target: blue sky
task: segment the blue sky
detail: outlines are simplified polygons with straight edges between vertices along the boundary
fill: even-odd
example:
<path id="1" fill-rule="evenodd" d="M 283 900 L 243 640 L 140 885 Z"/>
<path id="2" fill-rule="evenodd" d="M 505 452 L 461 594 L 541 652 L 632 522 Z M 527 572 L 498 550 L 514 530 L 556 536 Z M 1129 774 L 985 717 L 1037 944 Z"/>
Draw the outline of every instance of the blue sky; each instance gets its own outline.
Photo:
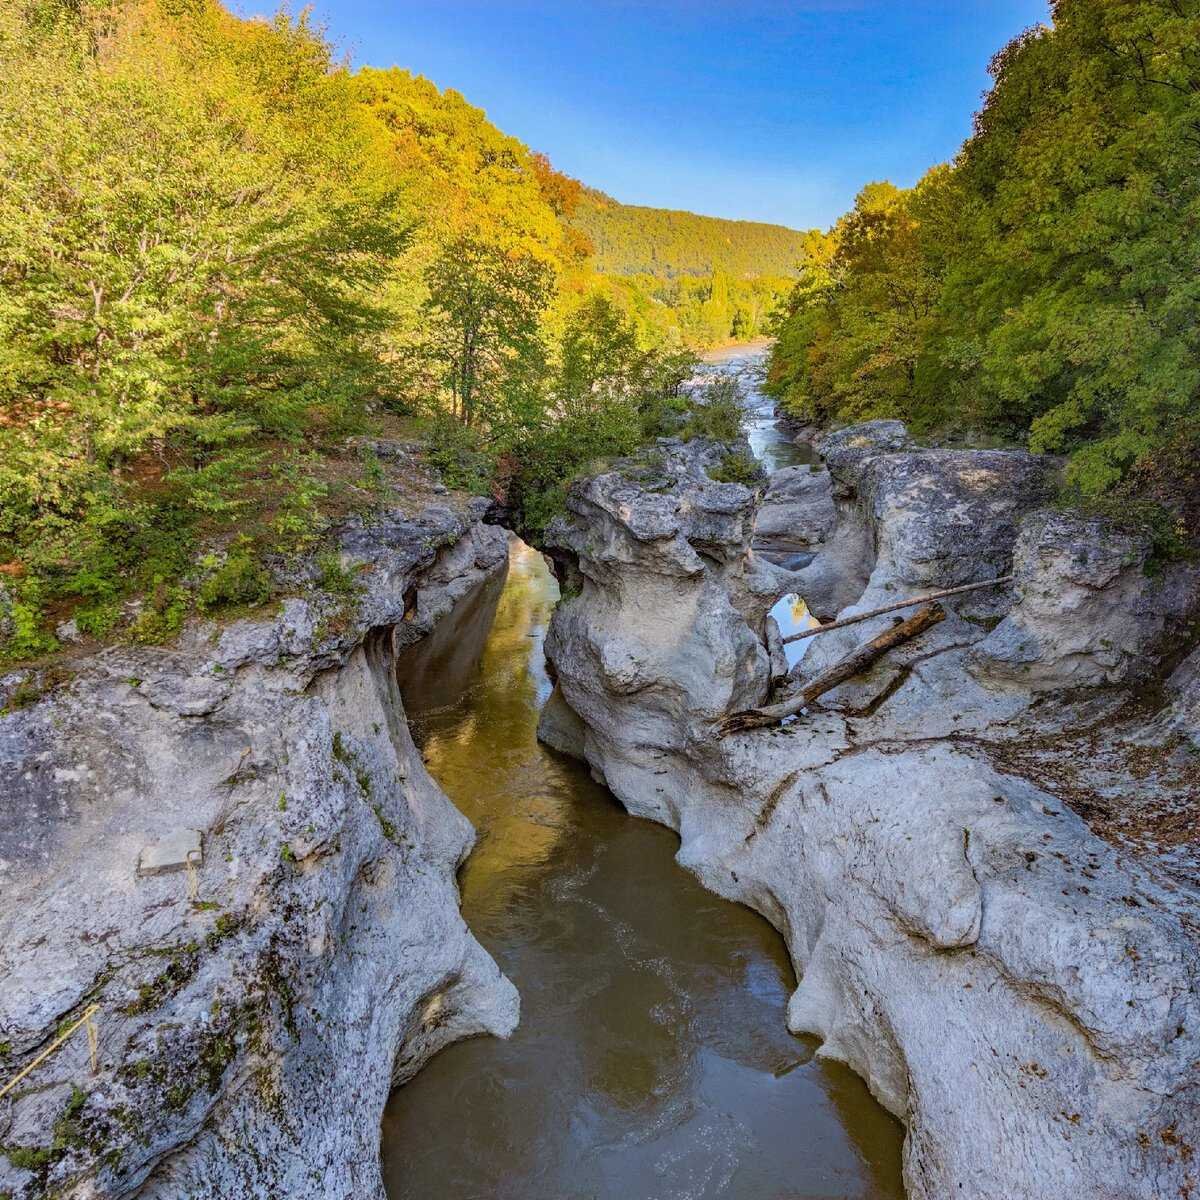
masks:
<path id="1" fill-rule="evenodd" d="M 987 81 L 986 66 L 992 54 L 1023 28 L 1047 18 L 1046 0 L 565 0 L 319 0 L 313 7 L 337 44 L 357 63 L 405 66 L 460 91 L 502 128 L 548 155 L 557 167 L 625 201 L 806 227 L 829 224 L 850 205 L 861 183 L 880 177 L 908 186 L 930 165 L 951 156 L 967 133 Z"/>

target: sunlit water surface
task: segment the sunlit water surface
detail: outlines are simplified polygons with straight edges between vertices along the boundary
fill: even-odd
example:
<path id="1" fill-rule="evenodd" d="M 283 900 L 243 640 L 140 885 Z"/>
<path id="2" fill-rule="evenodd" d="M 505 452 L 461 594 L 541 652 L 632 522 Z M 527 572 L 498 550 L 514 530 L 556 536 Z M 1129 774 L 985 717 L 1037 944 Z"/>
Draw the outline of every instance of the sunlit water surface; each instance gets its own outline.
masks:
<path id="1" fill-rule="evenodd" d="M 785 467 L 814 464 L 820 459 L 810 443 L 803 441 L 797 442 L 784 423 L 777 418 L 773 401 L 761 391 L 761 386 L 768 350 L 766 346 L 755 345 L 747 347 L 733 347 L 713 352 L 705 357 L 701 375 L 711 376 L 721 374 L 735 378 L 739 383 L 745 414 L 743 423 L 752 452 L 769 473 Z M 782 598 L 771 611 L 785 637 L 812 627 L 815 623 L 800 595 L 791 594 Z M 785 646 L 787 661 L 794 667 L 811 645 L 808 639 Z"/>
<path id="2" fill-rule="evenodd" d="M 677 838 L 667 829 L 629 817 L 581 765 L 540 747 L 534 735 L 539 707 L 550 691 L 541 646 L 557 591 L 540 555 L 514 541 L 508 579 L 480 591 L 402 663 L 401 684 L 430 772 L 478 829 L 479 843 L 460 874 L 464 917 L 522 994 L 521 1023 L 510 1041 L 482 1038 L 448 1047 L 389 1101 L 382 1129 L 386 1186 L 391 1200 L 707 1200 L 862 1200 L 900 1197 L 900 1129 L 847 1069 L 813 1060 L 813 1045 L 786 1032 L 784 1007 L 794 981 L 780 937 L 757 915 L 708 893 L 673 861 Z"/>

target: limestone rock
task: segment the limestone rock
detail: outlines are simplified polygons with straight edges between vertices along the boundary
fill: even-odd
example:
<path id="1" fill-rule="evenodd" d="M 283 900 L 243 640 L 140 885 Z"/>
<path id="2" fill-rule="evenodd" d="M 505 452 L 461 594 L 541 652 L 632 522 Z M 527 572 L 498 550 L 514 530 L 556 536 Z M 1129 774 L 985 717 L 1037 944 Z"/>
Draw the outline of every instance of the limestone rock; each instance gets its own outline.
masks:
<path id="1" fill-rule="evenodd" d="M 420 639 L 465 594 L 505 569 L 507 537 L 463 512 L 440 507 L 414 519 L 393 512 L 369 527 L 352 521 L 343 532 L 340 556 L 359 586 L 352 599 L 307 589 L 272 616 L 189 626 L 173 647 L 113 647 L 75 664 L 75 678 L 0 718 L 0 1069 L 6 1079 L 45 1047 L 58 1027 L 98 1003 L 98 1072 L 91 1074 L 82 1030 L 16 1089 L 0 1141 L 0 1193 L 21 1200 L 47 1196 L 173 1200 L 291 1197 L 382 1199 L 378 1130 L 386 1096 L 442 1046 L 466 1035 L 511 1032 L 518 1014 L 516 993 L 460 917 L 455 871 L 471 846 L 473 831 L 428 775 L 409 734 L 393 669 L 396 648 Z"/>
<path id="2" fill-rule="evenodd" d="M 556 563 L 576 583 L 553 617 L 546 647 L 559 682 L 547 728 L 572 727 L 571 742 L 632 813 L 665 822 L 680 833 L 679 860 L 713 890 L 760 910 L 784 934 L 800 981 L 789 1008 L 790 1027 L 822 1038 L 821 1055 L 848 1063 L 906 1125 L 905 1178 L 912 1200 L 1063 1200 L 1171 1200 L 1200 1190 L 1200 944 L 1200 895 L 1156 864 L 1099 838 L 1048 784 L 1063 776 L 1054 743 L 1089 737 L 1095 754 L 1124 702 L 1056 706 L 1048 735 L 1033 690 L 974 677 L 967 665 L 991 626 L 1022 613 L 1024 588 L 949 604 L 950 618 L 871 678 L 846 686 L 788 728 L 715 739 L 713 721 L 766 695 L 772 672 L 762 595 L 748 586 L 758 558 L 750 547 L 754 503 L 721 525 L 717 548 L 694 543 L 690 514 L 705 483 L 683 466 L 651 493 L 626 469 L 579 484 L 554 532 Z M 836 514 L 811 567 L 775 582 L 780 587 L 823 577 L 827 597 L 849 596 L 850 612 L 929 588 L 1006 574 L 1031 548 L 1055 465 L 1018 452 L 916 451 L 897 423 L 876 423 L 824 439 L 830 492 L 792 490 L 802 538 L 808 513 Z M 1141 724 L 1142 745 L 1174 745 L 1180 723 L 1194 721 L 1196 669 L 1189 659 L 1170 683 L 1161 731 Z M 818 637 L 800 669 L 809 675 L 879 628 L 868 624 Z M 1131 601 L 1125 570 L 1105 567 L 1088 602 Z M 1038 619 L 1054 627 L 1049 589 Z"/>
<path id="3" fill-rule="evenodd" d="M 1017 599 L 1002 621 L 976 648 L 972 662 L 983 676 L 1019 680 L 1025 688 L 1042 690 L 1121 683 L 1151 674 L 1168 637 L 1200 603 L 1200 568 L 1185 562 L 1170 564 L 1154 572 L 1148 569 L 1152 548 L 1149 536 L 1120 531 L 1101 519 L 1048 509 L 1031 515 L 1024 523 L 1014 553 Z"/>
<path id="4" fill-rule="evenodd" d="M 197 829 L 181 829 L 167 834 L 157 841 L 143 848 L 138 858 L 137 873 L 141 877 L 152 876 L 192 868 L 197 869 L 203 865 L 202 832 Z"/>
<path id="5" fill-rule="evenodd" d="M 856 424 L 824 435 L 817 440 L 816 447 L 839 484 L 843 486 L 859 466 L 874 456 L 908 449 L 914 444 L 906 426 L 898 420 L 879 419 Z"/>
<path id="6" fill-rule="evenodd" d="M 753 544 L 755 550 L 775 556 L 815 550 L 824 544 L 835 523 L 836 515 L 829 474 L 825 470 L 804 465 L 784 468 L 773 474 L 755 517 Z"/>

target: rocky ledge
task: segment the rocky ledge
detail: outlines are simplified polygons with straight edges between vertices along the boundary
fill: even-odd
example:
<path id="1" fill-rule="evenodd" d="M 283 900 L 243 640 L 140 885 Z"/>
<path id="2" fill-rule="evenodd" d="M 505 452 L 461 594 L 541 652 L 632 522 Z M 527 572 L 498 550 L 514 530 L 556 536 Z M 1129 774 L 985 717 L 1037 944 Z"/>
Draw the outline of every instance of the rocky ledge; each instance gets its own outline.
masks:
<path id="1" fill-rule="evenodd" d="M 428 776 L 410 737 L 392 669 L 396 653 L 428 632 L 467 592 L 506 567 L 506 534 L 479 522 L 479 510 L 440 507 L 410 518 L 398 511 L 341 530 L 342 594 L 322 593 L 316 572 L 273 616 L 191 626 L 171 648 L 111 648 L 75 664 L 71 680 L 39 693 L 45 681 L 26 673 L 0 683 L 0 895 L 0 1087 L 51 1047 L 94 1004 L 95 1064 L 82 1026 L 0 1101 L 0 1197 L 382 1197 L 378 1130 L 387 1093 L 447 1042 L 477 1033 L 507 1034 L 516 1023 L 518 997 L 460 918 L 455 872 L 473 842 L 470 826 Z"/>
<path id="2" fill-rule="evenodd" d="M 1200 897 L 1195 886 L 1200 812 L 1200 650 L 1194 649 L 1198 571 L 1188 564 L 1156 565 L 1150 540 L 1048 505 L 1053 464 L 1020 452 L 920 450 L 895 422 L 878 422 L 833 434 L 820 445 L 826 465 L 777 473 L 762 504 L 751 490 L 708 478 L 719 452 L 701 443 L 660 445 L 653 470 L 632 464 L 577 485 L 549 536 L 565 594 L 546 643 L 558 681 L 540 728 L 545 741 L 584 758 L 631 811 L 675 827 L 682 838 L 679 859 L 715 891 L 758 909 L 785 935 L 800 983 L 789 1004 L 789 1026 L 822 1039 L 820 1055 L 848 1063 L 906 1126 L 905 1180 L 913 1200 L 1128 1200 L 1200 1197 Z M 887 616 L 817 637 L 789 678 L 770 607 L 783 592 L 799 591 L 821 617 L 867 610 L 903 596 L 1013 574 L 1014 582 L 947 601 L 948 618 L 781 729 L 716 738 L 719 719 L 794 688 L 893 620 Z"/>

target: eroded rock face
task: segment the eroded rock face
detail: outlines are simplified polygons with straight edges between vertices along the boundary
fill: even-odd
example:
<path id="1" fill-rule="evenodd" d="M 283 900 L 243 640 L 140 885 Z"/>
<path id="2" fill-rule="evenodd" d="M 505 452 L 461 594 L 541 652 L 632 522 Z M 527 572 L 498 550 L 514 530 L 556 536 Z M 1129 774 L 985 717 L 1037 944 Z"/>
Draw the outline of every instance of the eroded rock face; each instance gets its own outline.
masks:
<path id="1" fill-rule="evenodd" d="M 396 650 L 422 637 L 465 593 L 505 568 L 506 535 L 446 507 L 344 530 L 342 560 L 362 589 L 352 601 L 313 594 L 286 602 L 274 618 L 194 626 L 171 648 L 112 648 L 83 663 L 72 681 L 0 719 L 0 1074 L 5 1080 L 49 1044 L 58 1026 L 97 1004 L 97 1069 L 93 1074 L 82 1029 L 15 1090 L 11 1112 L 0 1113 L 0 1194 L 25 1197 L 383 1197 L 378 1155 L 380 1118 L 388 1092 L 448 1042 L 476 1033 L 510 1033 L 517 1018 L 517 994 L 460 919 L 455 871 L 472 844 L 472 830 L 428 775 L 409 735 L 392 667 Z M 138 873 L 147 846 L 160 870 Z"/>
<path id="2" fill-rule="evenodd" d="M 1126 696 L 1110 691 L 1072 707 L 1057 694 L 1052 728 L 1040 693 L 989 673 L 973 655 L 1024 604 L 1023 584 L 949 602 L 949 619 L 785 729 L 715 739 L 714 719 L 766 698 L 771 671 L 760 607 L 743 599 L 760 562 L 732 521 L 717 556 L 691 545 L 691 515 L 709 492 L 693 463 L 675 463 L 672 486 L 644 496 L 622 476 L 602 476 L 578 487 L 552 536 L 578 590 L 556 611 L 546 645 L 559 681 L 552 724 L 559 747 L 578 751 L 632 812 L 668 823 L 681 833 L 680 859 L 713 890 L 757 908 L 784 933 L 801 982 L 788 1010 L 791 1028 L 823 1038 L 820 1054 L 849 1063 L 908 1128 L 904 1166 L 910 1196 L 927 1200 L 958 1196 L 990 1200 L 1162 1200 L 1200 1192 L 1200 955 L 1197 895 L 1157 869 L 1154 858 L 1100 839 L 1024 755 L 1040 737 L 1052 765 L 1057 738 L 1147 740 L 1147 723 L 1124 729 Z M 857 591 L 851 610 L 869 608 L 920 590 L 1008 574 L 1047 495 L 1050 465 L 1023 453 L 914 450 L 902 429 L 843 431 L 828 458 L 836 518 L 811 566 L 791 577 Z M 806 678 L 888 623 L 883 618 L 818 638 L 800 668 Z M 1187 767 L 1177 725 L 1186 717 L 1194 674 L 1181 667 L 1162 752 Z M 1123 777 L 1131 797 L 1143 786 L 1129 769 Z"/>
<path id="3" fill-rule="evenodd" d="M 807 555 L 809 561 L 823 546 L 837 519 L 830 478 L 825 468 L 815 463 L 784 468 L 774 473 L 755 515 L 753 545 L 755 550 L 778 561 L 794 556 Z"/>
<path id="4" fill-rule="evenodd" d="M 1049 509 L 1035 514 L 1023 524 L 1014 555 L 1017 599 L 997 628 L 975 649 L 975 663 L 982 674 L 1019 680 L 1024 687 L 1040 691 L 1076 686 L 1124 683 L 1153 673 L 1170 634 L 1177 634 L 1196 605 L 1200 572 L 1193 563 L 1179 562 L 1155 567 L 1150 536 L 1113 529 L 1106 521 Z"/>

